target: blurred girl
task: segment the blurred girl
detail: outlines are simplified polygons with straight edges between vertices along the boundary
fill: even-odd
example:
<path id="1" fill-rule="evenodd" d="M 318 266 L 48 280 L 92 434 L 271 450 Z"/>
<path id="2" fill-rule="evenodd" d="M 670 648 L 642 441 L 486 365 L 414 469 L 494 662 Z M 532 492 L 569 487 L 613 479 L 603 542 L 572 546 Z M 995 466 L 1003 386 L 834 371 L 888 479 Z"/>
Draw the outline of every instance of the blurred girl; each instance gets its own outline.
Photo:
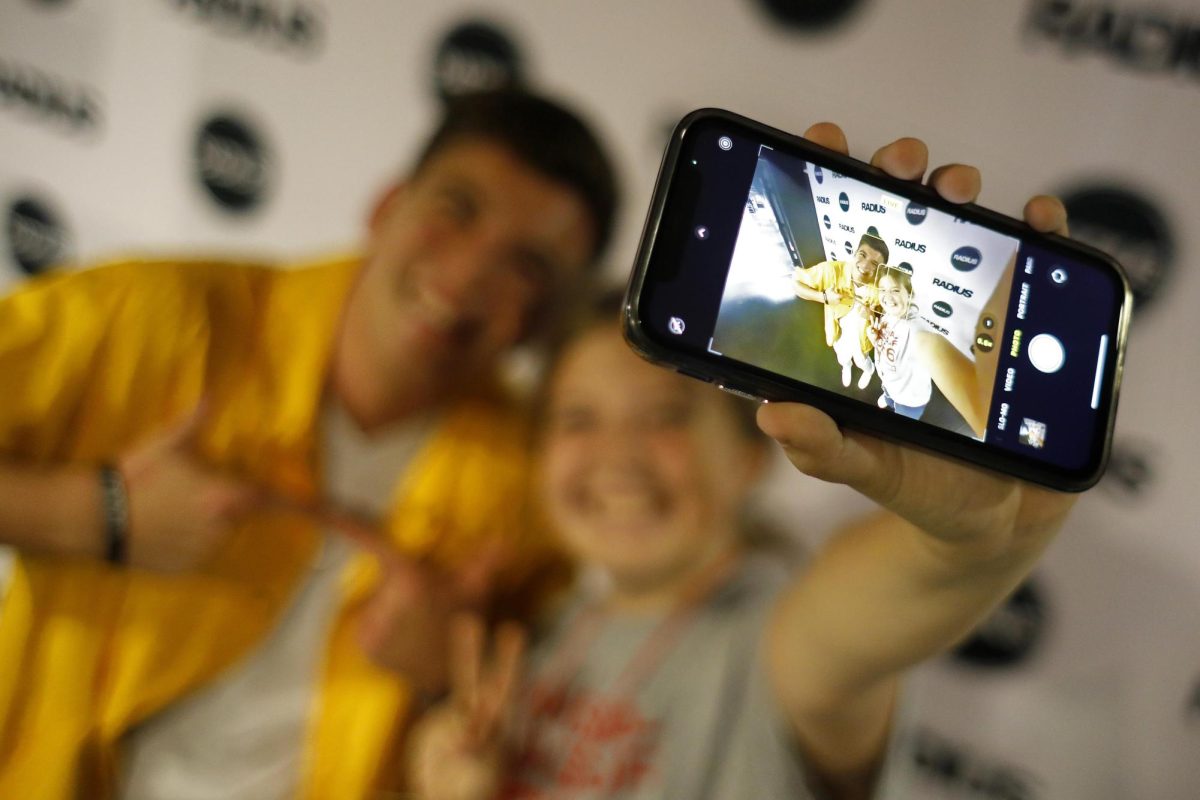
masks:
<path id="1" fill-rule="evenodd" d="M 509 753 L 502 760 L 497 735 L 488 742 L 475 739 L 484 731 L 464 729 L 463 705 L 496 704 L 480 698 L 482 640 L 479 629 L 459 633 L 456 704 L 427 720 L 418 731 L 417 781 L 426 797 L 804 797 L 803 773 L 787 720 L 764 666 L 768 614 L 787 577 L 782 565 L 746 554 L 739 532 L 741 508 L 763 467 L 767 441 L 754 424 L 754 406 L 640 360 L 624 343 L 611 313 L 583 328 L 563 349 L 548 385 L 541 452 L 541 495 L 566 548 L 583 565 L 597 569 L 606 581 L 602 591 L 580 589 L 569 606 L 537 640 L 523 686 L 517 687 L 513 633 L 500 636 L 497 679 L 503 674 L 506 709 L 484 709 L 484 728 L 508 719 Z M 495 771 L 470 792 L 447 792 L 444 782 Z M 462 750 L 469 739 L 479 747 Z"/>
<path id="2" fill-rule="evenodd" d="M 1075 498 L 849 430 L 810 406 L 775 403 L 758 408 L 757 421 L 802 473 L 850 485 L 888 508 L 832 535 L 800 576 L 746 551 L 738 532 L 740 510 L 762 469 L 765 452 L 728 395 L 640 360 L 622 342 L 614 319 L 585 325 L 563 348 L 549 376 L 541 446 L 541 498 L 567 549 L 605 581 L 580 584 L 569 603 L 536 638 L 526 665 L 522 632 L 502 625 L 489 648 L 481 622 L 464 618 L 452 637 L 451 697 L 419 720 L 410 738 L 409 788 L 424 800 L 511 798 L 671 798 L 867 798 L 877 785 L 894 717 L 899 678 L 909 667 L 951 646 L 1021 582 L 1060 527 Z M 946 198 L 965 203 L 978 194 L 978 172 L 958 164 L 932 171 L 930 182 Z M 896 175 L 924 175 L 927 154 L 917 140 L 900 140 L 873 157 Z M 1025 210 L 1041 229 L 1065 233 L 1065 214 L 1059 202 L 1036 197 Z M 845 138 L 835 126 L 819 125 L 805 135 L 845 152 Z"/>

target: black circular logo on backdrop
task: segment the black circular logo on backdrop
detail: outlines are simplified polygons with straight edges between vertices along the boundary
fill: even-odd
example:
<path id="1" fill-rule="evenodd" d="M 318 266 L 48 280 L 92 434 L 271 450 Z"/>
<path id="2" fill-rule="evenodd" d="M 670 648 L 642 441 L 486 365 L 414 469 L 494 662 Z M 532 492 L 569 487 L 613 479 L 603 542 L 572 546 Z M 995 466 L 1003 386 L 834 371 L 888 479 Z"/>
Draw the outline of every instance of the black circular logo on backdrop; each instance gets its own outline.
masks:
<path id="1" fill-rule="evenodd" d="M 851 255 L 853 252 L 853 247 L 851 241 L 846 241 L 844 245 L 845 251 L 847 255 Z"/>
<path id="2" fill-rule="evenodd" d="M 468 92 L 518 86 L 524 83 L 524 63 L 518 47 L 508 33 L 492 23 L 480 20 L 470 20 L 457 25 L 444 36 L 436 52 L 433 68 L 433 79 L 436 92 L 443 101 L 451 97 Z"/>
<path id="3" fill-rule="evenodd" d="M 822 184 L 824 176 L 822 168 L 818 165 L 814 165 L 814 177 L 818 184 Z"/>
<path id="4" fill-rule="evenodd" d="M 987 668 L 1011 668 L 1027 659 L 1042 637 L 1047 619 L 1046 602 L 1036 584 L 1030 579 L 1021 586 L 976 629 L 968 639 L 953 651 L 954 659 L 965 664 Z"/>
<path id="5" fill-rule="evenodd" d="M 829 229 L 831 228 L 831 221 L 829 215 L 823 215 L 823 223 L 826 228 Z"/>
<path id="6" fill-rule="evenodd" d="M 935 301 L 932 305 L 932 309 L 939 317 L 946 318 L 952 317 L 953 310 L 950 304 L 944 301 Z"/>
<path id="7" fill-rule="evenodd" d="M 240 214 L 255 210 L 263 201 L 268 192 L 271 175 L 271 160 L 269 152 L 262 139 L 246 120 L 227 113 L 221 113 L 211 117 L 202 124 L 197 134 L 193 152 L 197 177 L 209 196 L 225 211 Z"/>
<path id="8" fill-rule="evenodd" d="M 981 262 L 982 256 L 981 252 L 977 248 L 970 246 L 963 246 L 953 252 L 950 259 L 950 263 L 953 268 L 961 272 L 967 272 L 972 271 L 978 267 Z"/>
<path id="9" fill-rule="evenodd" d="M 64 260 L 67 248 L 67 236 L 65 228 L 55 213 L 42 201 L 29 197 L 18 198 L 8 207 L 5 222 L 5 230 L 11 260 L 20 270 L 29 275 L 39 274 L 47 268 Z"/>
<path id="10" fill-rule="evenodd" d="M 1061 197 L 1067 209 L 1072 236 L 1111 255 L 1123 266 L 1130 281 L 1135 300 L 1135 312 L 1143 310 L 1155 300 L 1173 268 L 1176 251 L 1175 237 L 1164 215 L 1150 199 L 1129 189 L 1113 185 L 1091 185 L 1064 192 Z"/>
<path id="11" fill-rule="evenodd" d="M 1140 497 L 1146 494 L 1155 481 L 1154 454 L 1161 449 L 1152 443 L 1126 440 L 1114 441 L 1108 465 L 1101 486 L 1109 493 L 1127 499 Z"/>
<path id="12" fill-rule="evenodd" d="M 787 29 L 797 31 L 821 31 L 835 26 L 847 20 L 852 12 L 856 11 L 861 4 L 860 0 L 758 0 L 760 7 L 764 9 L 773 22 Z"/>
<path id="13" fill-rule="evenodd" d="M 838 199 L 839 201 L 839 206 L 843 212 L 847 212 L 850 206 L 850 202 L 847 193 L 841 192 Z"/>

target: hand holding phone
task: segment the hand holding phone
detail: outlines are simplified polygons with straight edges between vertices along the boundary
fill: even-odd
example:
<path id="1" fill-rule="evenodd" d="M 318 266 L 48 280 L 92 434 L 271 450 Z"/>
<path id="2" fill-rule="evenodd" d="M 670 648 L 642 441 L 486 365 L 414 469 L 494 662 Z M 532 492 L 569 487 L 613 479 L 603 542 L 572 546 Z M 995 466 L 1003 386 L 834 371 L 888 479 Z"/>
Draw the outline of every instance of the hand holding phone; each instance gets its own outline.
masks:
<path id="1" fill-rule="evenodd" d="M 915 182 L 925 173 L 927 154 L 923 144 L 907 138 L 881 149 L 869 165 L 845 157 L 845 138 L 835 126 L 818 126 L 808 132 L 815 144 L 723 111 L 703 110 L 683 119 L 668 149 L 627 298 L 625 334 L 642 355 L 729 390 L 772 401 L 799 400 L 820 408 L 841 424 L 913 444 L 1058 489 L 1079 490 L 1098 480 L 1108 454 L 1129 313 L 1129 289 L 1120 268 L 1104 254 L 1065 239 L 1065 214 L 1057 201 L 1037 197 L 1027 208 L 1028 225 L 970 204 L 979 191 L 978 171 L 960 165 L 930 172 L 928 188 Z"/>
<path id="2" fill-rule="evenodd" d="M 760 426 L 782 445 L 787 456 L 798 469 L 819 479 L 848 485 L 917 524 L 935 537 L 952 542 L 973 542 L 981 552 L 1038 551 L 1048 533 L 1053 533 L 1075 500 L 1075 495 L 1041 490 L 987 470 L 975 468 L 866 434 L 841 428 L 826 414 L 809 406 L 787 403 L 764 404 L 759 413 Z M 923 178 L 928 157 L 924 147 L 911 139 L 895 142 L 878 150 L 871 163 L 882 164 L 890 174 L 914 180 Z M 957 203 L 974 201 L 980 187 L 978 170 L 965 165 L 947 165 L 929 173 L 930 186 Z M 1067 213 L 1058 199 L 1042 195 L 1031 199 L 1025 207 L 1024 219 L 1035 231 L 1067 235 Z M 840 129 L 826 123 L 809 128 L 804 137 L 834 149 L 844 150 L 846 145 Z M 1012 538 L 1028 534 L 1033 540 L 1022 546 Z"/>

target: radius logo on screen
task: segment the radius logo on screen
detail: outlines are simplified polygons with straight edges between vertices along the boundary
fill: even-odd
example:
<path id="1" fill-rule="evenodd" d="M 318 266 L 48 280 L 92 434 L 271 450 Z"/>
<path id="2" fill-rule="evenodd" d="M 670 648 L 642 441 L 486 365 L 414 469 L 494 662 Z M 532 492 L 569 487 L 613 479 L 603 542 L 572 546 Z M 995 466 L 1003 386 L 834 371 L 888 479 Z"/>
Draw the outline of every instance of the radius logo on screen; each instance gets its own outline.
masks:
<path id="1" fill-rule="evenodd" d="M 913 225 L 918 225 L 924 222 L 928 214 L 928 208 L 914 201 L 910 201 L 905 209 L 905 216 L 908 222 Z"/>
<path id="2" fill-rule="evenodd" d="M 950 259 L 951 266 L 955 269 L 961 272 L 968 272 L 977 268 L 981 264 L 982 255 L 979 249 L 971 246 L 963 246 L 954 251 Z"/>

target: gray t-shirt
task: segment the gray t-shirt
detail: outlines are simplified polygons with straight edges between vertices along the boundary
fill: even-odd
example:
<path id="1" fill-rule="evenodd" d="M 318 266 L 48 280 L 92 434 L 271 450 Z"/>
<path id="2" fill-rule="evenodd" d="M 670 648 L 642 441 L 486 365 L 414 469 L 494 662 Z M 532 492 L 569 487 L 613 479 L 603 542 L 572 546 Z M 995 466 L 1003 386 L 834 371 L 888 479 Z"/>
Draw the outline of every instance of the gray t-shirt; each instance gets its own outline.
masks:
<path id="1" fill-rule="evenodd" d="M 762 653 L 766 616 L 788 577 L 783 565 L 748 557 L 687 623 L 663 627 L 664 615 L 595 615 L 577 602 L 533 651 L 530 683 L 519 729 L 519 751 L 504 800 L 543 798 L 646 800 L 812 799 L 785 717 L 771 698 Z"/>

